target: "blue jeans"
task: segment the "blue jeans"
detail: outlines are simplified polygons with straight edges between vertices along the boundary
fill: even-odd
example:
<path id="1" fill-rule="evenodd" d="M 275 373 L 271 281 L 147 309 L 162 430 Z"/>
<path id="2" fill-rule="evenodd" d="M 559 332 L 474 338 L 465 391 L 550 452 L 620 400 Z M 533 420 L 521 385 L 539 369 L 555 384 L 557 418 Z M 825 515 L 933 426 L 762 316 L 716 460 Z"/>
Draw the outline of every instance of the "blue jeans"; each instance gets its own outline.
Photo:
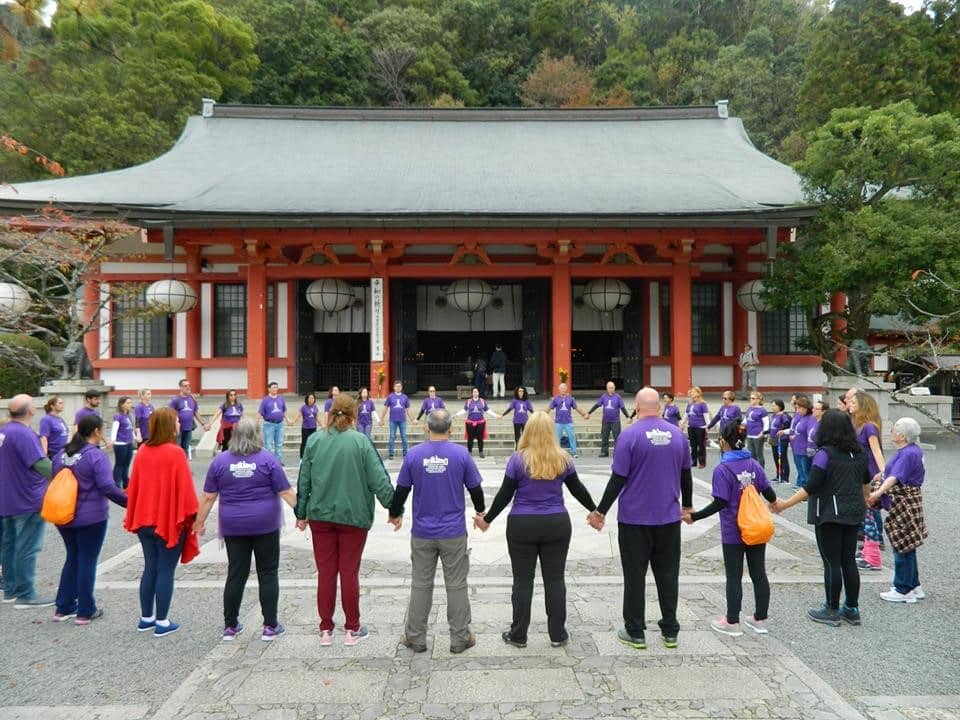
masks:
<path id="1" fill-rule="evenodd" d="M 900 553 L 894 552 L 894 573 L 893 584 L 896 590 L 902 594 L 906 594 L 920 585 L 918 570 L 918 565 L 916 555 L 916 548 L 906 553 Z"/>
<path id="2" fill-rule="evenodd" d="M 358 425 L 358 430 L 368 438 L 372 438 L 372 424 L 370 425 Z"/>
<path id="3" fill-rule="evenodd" d="M 282 462 L 282 454 L 284 435 L 284 426 L 282 422 L 278 423 L 266 421 L 263 424 L 263 430 L 264 445 L 267 450 L 271 452 Z"/>
<path id="4" fill-rule="evenodd" d="M 190 448 L 192 437 L 192 429 L 190 430 L 181 430 L 178 439 L 178 445 L 183 449 L 189 459 L 190 453 Z"/>
<path id="5" fill-rule="evenodd" d="M 56 612 L 62 615 L 75 613 L 81 618 L 91 618 L 97 609 L 94 594 L 97 563 L 107 530 L 107 520 L 90 525 L 79 527 L 57 527 L 64 542 L 66 555 L 56 599 Z"/>
<path id="6" fill-rule="evenodd" d="M 42 548 L 45 529 L 45 522 L 38 512 L 3 517 L 3 535 L 1 556 L 5 582 L 4 591 L 5 597 L 26 601 L 36 599 L 35 581 L 37 556 Z"/>
<path id="7" fill-rule="evenodd" d="M 394 455 L 394 443 L 396 430 L 399 429 L 401 440 L 403 455 L 407 455 L 408 446 L 406 434 L 406 421 L 396 421 L 390 420 L 389 428 L 388 447 L 388 457 L 392 458 Z"/>
<path id="8" fill-rule="evenodd" d="M 186 530 L 182 534 L 175 548 L 167 548 L 166 543 L 161 537 L 157 536 L 153 527 L 144 527 L 137 531 L 144 555 L 144 570 L 141 578 L 139 591 L 142 617 L 153 617 L 155 607 L 157 620 L 166 620 L 172 599 L 174 587 L 174 574 L 186 537 Z"/>
<path id="9" fill-rule="evenodd" d="M 113 479 L 115 484 L 122 489 L 126 489 L 129 483 L 129 471 L 131 462 L 133 455 L 133 444 L 116 444 L 113 446 L 115 458 L 113 470 Z"/>
<path id="10" fill-rule="evenodd" d="M 796 487 L 800 488 L 804 488 L 807 483 L 809 473 L 812 466 L 812 458 L 805 454 L 801 454 L 793 453 L 794 462 L 797 472 Z"/>
<path id="11" fill-rule="evenodd" d="M 555 428 L 555 432 L 558 443 L 561 441 L 562 437 L 566 436 L 569 444 L 570 453 L 576 455 L 577 453 L 577 447 L 573 423 L 563 424 L 556 423 Z"/>

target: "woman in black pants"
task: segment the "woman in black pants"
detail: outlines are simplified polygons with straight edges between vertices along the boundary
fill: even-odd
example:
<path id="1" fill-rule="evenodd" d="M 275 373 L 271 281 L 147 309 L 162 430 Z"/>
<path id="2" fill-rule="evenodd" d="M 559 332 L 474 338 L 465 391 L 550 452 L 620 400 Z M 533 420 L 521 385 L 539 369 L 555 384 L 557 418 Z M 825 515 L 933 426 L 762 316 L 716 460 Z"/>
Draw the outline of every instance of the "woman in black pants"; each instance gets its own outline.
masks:
<path id="1" fill-rule="evenodd" d="M 843 620 L 852 625 L 860 625 L 859 600 L 860 578 L 855 558 L 858 530 L 865 512 L 870 480 L 867 458 L 846 413 L 831 408 L 823 413 L 815 438 L 817 449 L 806 486 L 786 500 L 775 502 L 775 510 L 779 512 L 808 499 L 808 523 L 814 525 L 818 547 L 824 566 L 825 601 L 822 607 L 809 609 L 808 616 L 817 622 L 838 627 Z M 841 589 L 845 592 L 845 603 L 840 607 Z"/>
<path id="2" fill-rule="evenodd" d="M 564 484 L 579 502 L 591 512 L 596 507 L 589 493 L 579 479 L 571 458 L 560 447 L 555 435 L 554 422 L 550 416 L 541 411 L 532 415 L 520 440 L 518 451 L 513 454 L 507 464 L 503 483 L 486 515 L 477 514 L 474 525 L 484 531 L 512 499 L 513 504 L 507 523 L 506 533 L 513 574 L 512 602 L 513 617 L 510 629 L 502 633 L 502 639 L 508 644 L 521 648 L 526 646 L 537 561 L 539 557 L 544 586 L 548 631 L 552 647 L 561 647 L 567 644 L 565 567 L 571 536 L 571 523 L 562 498 Z"/>

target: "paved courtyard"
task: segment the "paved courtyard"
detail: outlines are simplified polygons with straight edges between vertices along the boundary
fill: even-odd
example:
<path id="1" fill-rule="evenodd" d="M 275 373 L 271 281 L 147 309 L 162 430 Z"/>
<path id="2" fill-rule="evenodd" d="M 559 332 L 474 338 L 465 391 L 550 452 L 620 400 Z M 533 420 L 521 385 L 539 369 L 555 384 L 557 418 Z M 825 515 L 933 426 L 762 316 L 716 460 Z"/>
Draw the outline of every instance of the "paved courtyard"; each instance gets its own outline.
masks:
<path id="1" fill-rule="evenodd" d="M 309 535 L 297 532 L 289 515 L 282 539 L 281 616 L 288 633 L 272 644 L 260 641 L 255 579 L 249 583 L 241 617 L 248 630 L 232 645 L 220 642 L 225 554 L 215 536 L 206 536 L 199 559 L 179 569 L 171 617 L 184 625 L 179 633 L 163 640 L 136 633 L 137 587 L 142 562 L 138 543 L 121 529 L 122 511 L 115 509 L 99 569 L 97 595 L 106 617 L 86 628 L 48 622 L 52 611 L 19 611 L 0 605 L 0 719 L 134 720 L 140 718 L 192 720 L 338 718 L 652 718 L 683 717 L 860 719 L 960 718 L 960 641 L 957 561 L 960 444 L 952 437 L 937 437 L 937 450 L 927 451 L 928 481 L 925 490 L 931 537 L 919 554 L 926 600 L 910 606 L 884 604 L 877 595 L 889 585 L 889 571 L 864 575 L 861 604 L 864 626 L 829 628 L 805 620 L 805 609 L 821 600 L 821 565 L 801 508 L 778 519 L 777 533 L 766 554 L 773 596 L 769 636 L 722 637 L 710 630 L 709 620 L 724 610 L 723 573 L 717 517 L 683 528 L 679 648 L 668 651 L 658 643 L 656 591 L 648 577 L 648 650 L 638 651 L 619 644 L 612 633 L 620 622 L 621 582 L 615 522 L 599 535 L 586 526 L 584 509 L 568 498 L 575 531 L 568 566 L 569 645 L 552 649 L 547 639 L 542 590 L 537 588 L 528 648 L 507 647 L 499 638 L 510 619 L 510 572 L 502 516 L 485 535 L 471 530 L 471 601 L 477 646 L 461 655 L 450 655 L 442 581 L 438 575 L 429 652 L 417 655 L 398 645 L 409 588 L 409 526 L 394 534 L 382 510 L 367 542 L 362 571 L 362 618 L 371 635 L 356 647 L 318 645 L 315 582 Z M 41 591 L 53 593 L 62 559 L 62 542 L 50 529 L 38 571 Z M 607 462 L 588 458 L 578 461 L 582 479 L 597 499 L 610 472 Z M 488 503 L 499 486 L 503 460 L 481 463 Z M 695 472 L 695 505 L 703 506 L 709 494 L 709 469 Z M 746 582 L 744 612 L 752 611 L 752 591 Z M 193 462 L 199 487 L 207 463 Z M 393 478 L 400 463 L 387 464 Z"/>

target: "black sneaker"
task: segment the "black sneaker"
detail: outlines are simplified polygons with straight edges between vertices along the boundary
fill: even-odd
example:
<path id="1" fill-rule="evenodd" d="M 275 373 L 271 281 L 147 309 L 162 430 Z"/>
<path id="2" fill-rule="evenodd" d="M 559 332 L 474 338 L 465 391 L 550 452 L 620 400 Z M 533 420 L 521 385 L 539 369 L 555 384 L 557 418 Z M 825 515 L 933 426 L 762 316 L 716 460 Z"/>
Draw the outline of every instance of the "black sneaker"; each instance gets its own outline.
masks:
<path id="1" fill-rule="evenodd" d="M 861 625 L 860 613 L 858 608 L 853 608 L 843 605 L 839 612 L 840 618 L 851 625 L 857 626 Z"/>
<path id="2" fill-rule="evenodd" d="M 647 647 L 644 635 L 636 636 L 630 635 L 625 628 L 622 628 L 617 631 L 617 637 L 620 642 L 635 649 L 641 650 Z"/>
<path id="3" fill-rule="evenodd" d="M 569 641 L 569 635 L 565 634 L 563 638 L 559 641 L 555 641 L 551 640 L 551 647 L 555 648 L 559 648 L 563 647 L 567 645 Z"/>
<path id="4" fill-rule="evenodd" d="M 808 610 L 808 617 L 816 622 L 832 626 L 837 627 L 841 624 L 840 619 L 840 613 L 838 609 L 828 608 L 825 605 L 819 608 L 812 608 Z"/>
<path id="5" fill-rule="evenodd" d="M 672 649 L 677 648 L 678 644 L 678 639 L 676 635 L 668 635 L 664 634 L 662 637 L 664 646 L 665 648 Z"/>
<path id="6" fill-rule="evenodd" d="M 514 647 L 521 648 L 526 648 L 527 644 L 526 640 L 522 641 L 518 641 L 511 638 L 509 631 L 505 631 L 500 635 L 505 643 Z"/>

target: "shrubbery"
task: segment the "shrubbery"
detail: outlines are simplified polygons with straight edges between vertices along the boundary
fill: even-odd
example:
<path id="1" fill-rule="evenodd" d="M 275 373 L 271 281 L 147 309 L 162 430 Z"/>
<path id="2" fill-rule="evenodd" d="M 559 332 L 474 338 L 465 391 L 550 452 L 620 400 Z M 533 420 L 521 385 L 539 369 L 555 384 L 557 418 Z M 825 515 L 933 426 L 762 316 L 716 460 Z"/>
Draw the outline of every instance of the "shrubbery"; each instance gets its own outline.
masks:
<path id="1" fill-rule="evenodd" d="M 18 393 L 26 393 L 37 396 L 44 377 L 50 373 L 39 366 L 48 364 L 50 359 L 50 348 L 45 342 L 29 336 L 16 334 L 0 334 L 0 396 L 10 397 Z"/>

